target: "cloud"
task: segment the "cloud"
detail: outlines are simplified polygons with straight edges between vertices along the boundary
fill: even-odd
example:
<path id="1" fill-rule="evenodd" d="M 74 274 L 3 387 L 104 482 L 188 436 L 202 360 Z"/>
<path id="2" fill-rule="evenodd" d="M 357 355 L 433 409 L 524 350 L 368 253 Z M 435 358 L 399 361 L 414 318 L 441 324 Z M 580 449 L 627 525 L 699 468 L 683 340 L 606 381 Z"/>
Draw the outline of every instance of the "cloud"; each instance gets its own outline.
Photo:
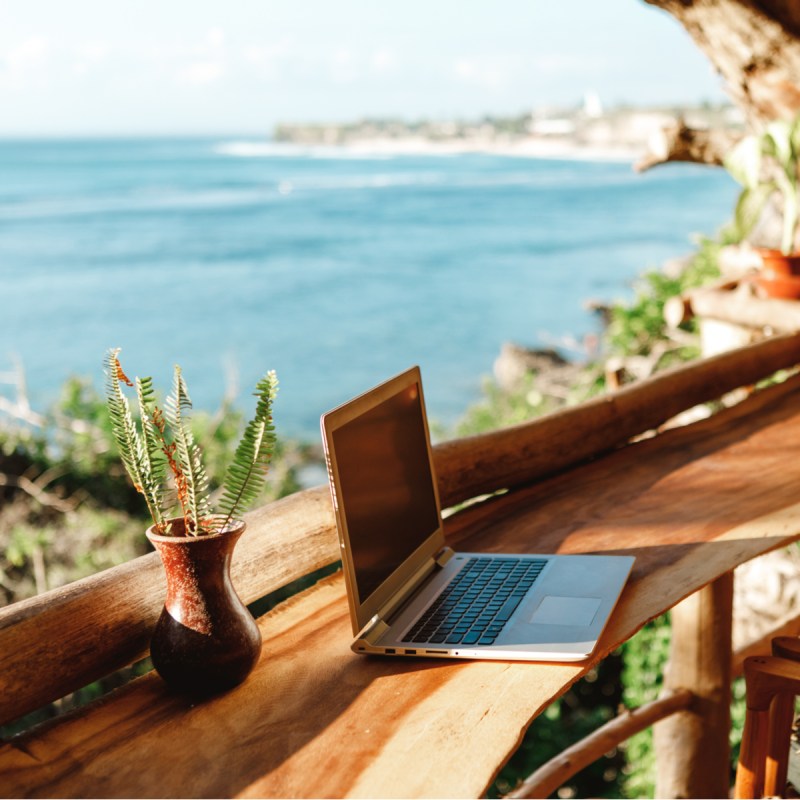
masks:
<path id="1" fill-rule="evenodd" d="M 582 74 L 591 73 L 605 66 L 605 62 L 596 57 L 573 53 L 552 53 L 548 54 L 542 54 L 534 58 L 532 66 L 538 71 L 553 75 L 569 73 L 574 74 Z"/>
<path id="2" fill-rule="evenodd" d="M 387 48 L 380 48 L 373 52 L 370 59 L 370 65 L 375 72 L 382 73 L 386 73 L 394 71 L 398 65 L 398 60 L 395 52 Z"/>
<path id="3" fill-rule="evenodd" d="M 0 55 L 0 63 L 3 67 L 3 71 L 15 79 L 21 80 L 34 73 L 38 73 L 46 68 L 51 49 L 49 41 L 45 36 L 32 36 L 7 50 L 5 54 Z"/>
<path id="4" fill-rule="evenodd" d="M 268 44 L 247 44 L 240 50 L 240 56 L 246 67 L 257 74 L 260 78 L 272 80 L 280 76 L 281 70 L 294 54 L 295 43 L 291 37 L 286 36 L 275 42 Z"/>
<path id="5" fill-rule="evenodd" d="M 216 27 L 208 30 L 206 37 L 208 45 L 215 50 L 220 50 L 224 48 L 226 39 L 225 32 L 220 28 Z"/>
<path id="6" fill-rule="evenodd" d="M 483 89 L 498 91 L 508 88 L 514 81 L 524 73 L 524 59 L 518 56 L 498 55 L 463 57 L 458 59 L 453 63 L 452 72 L 459 81 Z"/>
<path id="7" fill-rule="evenodd" d="M 175 74 L 176 81 L 179 85 L 190 86 L 207 86 L 217 82 L 225 75 L 225 67 L 221 60 L 200 60 L 181 66 Z"/>
<path id="8" fill-rule="evenodd" d="M 88 74 L 106 61 L 112 52 L 112 48 L 108 43 L 99 41 L 81 44 L 74 48 L 74 62 L 72 68 L 73 73 L 80 76 Z"/>
<path id="9" fill-rule="evenodd" d="M 355 81 L 359 78 L 361 72 L 356 54 L 348 47 L 344 46 L 339 46 L 331 54 L 329 58 L 329 74 L 333 81 L 337 83 L 351 83 Z"/>

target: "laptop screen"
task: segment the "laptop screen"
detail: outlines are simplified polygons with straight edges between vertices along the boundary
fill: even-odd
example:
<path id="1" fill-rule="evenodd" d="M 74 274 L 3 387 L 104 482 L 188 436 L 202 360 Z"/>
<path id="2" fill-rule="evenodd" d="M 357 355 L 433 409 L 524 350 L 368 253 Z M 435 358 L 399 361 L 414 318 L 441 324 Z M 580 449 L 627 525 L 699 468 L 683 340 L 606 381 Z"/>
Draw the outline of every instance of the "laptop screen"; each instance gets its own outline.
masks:
<path id="1" fill-rule="evenodd" d="M 412 383 L 333 431 L 339 478 L 338 503 L 347 524 L 359 603 L 363 603 L 439 526 L 439 516 L 428 453 L 427 433 L 418 385 Z"/>

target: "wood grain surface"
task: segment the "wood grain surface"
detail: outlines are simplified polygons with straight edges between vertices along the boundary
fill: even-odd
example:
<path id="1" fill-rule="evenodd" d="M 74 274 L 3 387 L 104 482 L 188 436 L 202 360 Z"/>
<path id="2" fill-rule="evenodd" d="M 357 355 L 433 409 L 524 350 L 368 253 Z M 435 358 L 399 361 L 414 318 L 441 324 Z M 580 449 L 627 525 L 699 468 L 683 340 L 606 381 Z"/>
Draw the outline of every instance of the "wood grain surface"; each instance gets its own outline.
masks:
<path id="1" fill-rule="evenodd" d="M 275 609 L 259 621 L 264 639 L 263 655 L 249 681 L 229 693 L 198 704 L 169 694 L 156 675 L 145 676 L 92 707 L 0 746 L 0 793 L 6 796 L 117 797 L 184 797 L 257 796 L 453 797 L 481 795 L 535 716 L 593 665 L 650 620 L 743 561 L 795 539 L 800 533 L 800 379 L 794 378 L 702 423 L 663 433 L 541 483 L 493 498 L 447 520 L 447 537 L 457 548 L 484 551 L 634 554 L 637 558 L 629 583 L 592 659 L 580 664 L 533 664 L 359 657 L 348 650 L 351 639 L 343 582 L 338 574 Z"/>

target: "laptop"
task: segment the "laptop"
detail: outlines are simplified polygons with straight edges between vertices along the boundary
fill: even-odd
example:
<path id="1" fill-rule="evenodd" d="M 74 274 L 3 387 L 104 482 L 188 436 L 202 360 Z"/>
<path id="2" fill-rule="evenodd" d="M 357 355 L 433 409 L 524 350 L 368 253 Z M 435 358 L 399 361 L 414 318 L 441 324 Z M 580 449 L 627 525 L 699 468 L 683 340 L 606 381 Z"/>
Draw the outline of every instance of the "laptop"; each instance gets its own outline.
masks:
<path id="1" fill-rule="evenodd" d="M 322 416 L 321 429 L 340 544 L 356 654 L 535 661 L 576 661 L 590 656 L 628 578 L 634 560 L 631 556 L 467 553 L 453 551 L 445 541 L 419 367 L 412 368 Z"/>

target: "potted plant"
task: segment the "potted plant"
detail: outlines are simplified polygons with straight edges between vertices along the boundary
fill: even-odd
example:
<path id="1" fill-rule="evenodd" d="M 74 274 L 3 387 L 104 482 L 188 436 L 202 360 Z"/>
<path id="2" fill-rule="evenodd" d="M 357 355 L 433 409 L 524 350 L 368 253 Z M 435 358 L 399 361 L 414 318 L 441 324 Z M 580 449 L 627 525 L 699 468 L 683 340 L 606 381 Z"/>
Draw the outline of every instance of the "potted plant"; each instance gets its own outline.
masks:
<path id="1" fill-rule="evenodd" d="M 151 640 L 151 655 L 156 670 L 173 687 L 193 693 L 209 693 L 229 688 L 243 681 L 257 661 L 262 646 L 259 628 L 234 590 L 229 576 L 233 548 L 246 527 L 240 515 L 262 490 L 276 441 L 272 419 L 272 406 L 277 389 L 275 372 L 268 372 L 256 385 L 257 407 L 253 418 L 247 425 L 225 476 L 219 503 L 213 511 L 202 454 L 189 429 L 190 397 L 179 365 L 175 367 L 172 389 L 162 408 L 157 404 L 151 377 L 130 380 L 122 369 L 116 348 L 106 355 L 106 396 L 113 435 L 122 460 L 135 487 L 144 497 L 153 521 L 146 534 L 159 553 L 166 572 L 167 590 L 166 602 Z M 140 418 L 134 419 L 125 389 L 135 390 Z"/>
<path id="2" fill-rule="evenodd" d="M 769 123 L 761 133 L 745 137 L 734 147 L 725 160 L 725 167 L 743 188 L 736 205 L 735 224 L 741 238 L 747 238 L 759 220 L 768 201 L 778 199 L 782 204 L 782 229 L 779 249 L 757 248 L 763 263 L 763 269 L 756 282 L 766 294 L 773 297 L 800 298 L 800 254 L 795 247 L 800 213 L 798 201 L 798 165 L 800 161 L 800 114 L 792 120 L 780 120 Z"/>

